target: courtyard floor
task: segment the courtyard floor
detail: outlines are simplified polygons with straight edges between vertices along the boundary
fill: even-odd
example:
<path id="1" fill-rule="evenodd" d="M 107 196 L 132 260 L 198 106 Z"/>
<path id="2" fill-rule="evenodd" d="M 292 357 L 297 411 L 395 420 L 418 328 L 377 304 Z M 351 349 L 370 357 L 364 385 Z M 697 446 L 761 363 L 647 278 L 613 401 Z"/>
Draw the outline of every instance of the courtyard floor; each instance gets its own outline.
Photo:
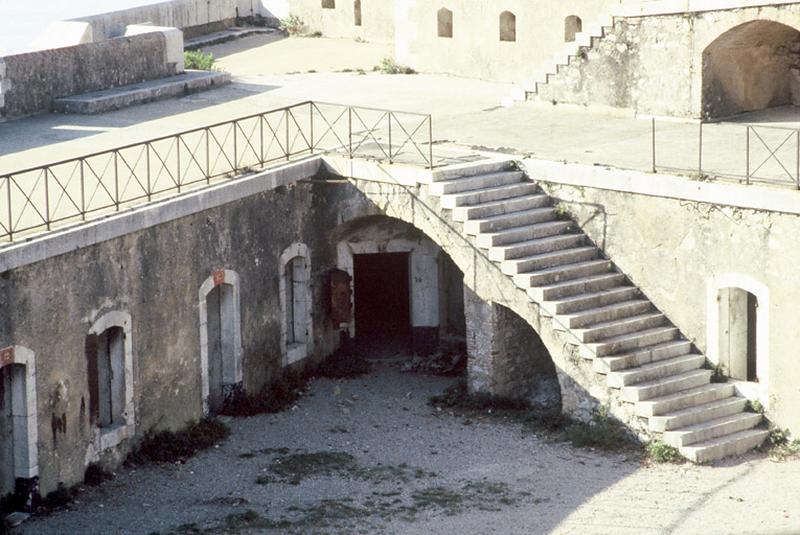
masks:
<path id="1" fill-rule="evenodd" d="M 488 417 L 465 417 L 427 405 L 428 396 L 441 392 L 456 380 L 401 372 L 398 364 L 379 364 L 370 375 L 350 380 L 315 380 L 308 394 L 292 409 L 283 413 L 227 420 L 233 434 L 226 442 L 181 464 L 122 469 L 113 480 L 96 487 L 86 487 L 70 509 L 27 521 L 18 532 L 25 535 L 87 534 L 251 533 L 536 534 L 788 534 L 800 532 L 800 504 L 798 500 L 800 461 L 775 462 L 754 453 L 713 467 L 684 464 L 647 465 L 635 452 L 606 453 L 576 448 L 523 430 L 520 426 Z"/>

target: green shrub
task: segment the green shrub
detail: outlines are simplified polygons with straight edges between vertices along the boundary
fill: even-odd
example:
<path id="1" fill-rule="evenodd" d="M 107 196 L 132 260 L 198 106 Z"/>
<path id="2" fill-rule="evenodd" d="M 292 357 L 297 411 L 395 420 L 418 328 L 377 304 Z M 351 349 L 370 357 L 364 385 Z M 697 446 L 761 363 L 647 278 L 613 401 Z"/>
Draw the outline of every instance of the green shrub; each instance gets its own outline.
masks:
<path id="1" fill-rule="evenodd" d="M 281 30 L 292 36 L 300 35 L 304 33 L 306 28 L 305 24 L 299 16 L 291 14 L 286 17 L 281 19 L 279 26 Z"/>
<path id="2" fill-rule="evenodd" d="M 417 72 L 409 67 L 397 64 L 394 58 L 390 57 L 385 57 L 380 61 L 379 65 L 375 66 L 373 70 L 386 74 L 414 74 Z"/>
<path id="3" fill-rule="evenodd" d="M 211 53 L 205 53 L 196 49 L 195 51 L 188 51 L 184 53 L 185 67 L 187 69 L 207 70 L 211 70 L 215 62 L 215 59 Z"/>
<path id="4" fill-rule="evenodd" d="M 147 462 L 166 463 L 182 462 L 202 450 L 208 449 L 226 439 L 230 434 L 230 429 L 224 424 L 217 420 L 206 418 L 187 427 L 177 432 L 163 431 L 157 433 L 149 432 L 125 461 L 130 464 L 143 464 Z"/>
<path id="5" fill-rule="evenodd" d="M 681 463 L 685 461 L 685 459 L 676 448 L 660 441 L 655 440 L 648 443 L 646 447 L 647 456 L 651 461 L 659 463 Z"/>

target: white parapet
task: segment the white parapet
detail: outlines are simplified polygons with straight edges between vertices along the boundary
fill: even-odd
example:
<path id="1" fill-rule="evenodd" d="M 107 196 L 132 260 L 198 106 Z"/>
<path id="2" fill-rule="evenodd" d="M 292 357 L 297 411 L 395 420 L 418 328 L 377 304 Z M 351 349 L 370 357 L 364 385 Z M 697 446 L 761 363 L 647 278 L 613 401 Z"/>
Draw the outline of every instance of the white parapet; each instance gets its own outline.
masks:
<path id="1" fill-rule="evenodd" d="M 166 41 L 166 63 L 175 63 L 175 74 L 179 74 L 184 72 L 184 53 L 183 32 L 179 29 L 174 27 L 156 26 L 148 24 L 127 25 L 124 36 L 130 36 L 148 33 L 158 32 L 164 34 Z"/>
<path id="2" fill-rule="evenodd" d="M 85 22 L 77 21 L 58 21 L 50 24 L 32 43 L 30 48 L 34 50 L 44 50 L 60 48 L 93 42 L 93 31 L 91 25 Z"/>

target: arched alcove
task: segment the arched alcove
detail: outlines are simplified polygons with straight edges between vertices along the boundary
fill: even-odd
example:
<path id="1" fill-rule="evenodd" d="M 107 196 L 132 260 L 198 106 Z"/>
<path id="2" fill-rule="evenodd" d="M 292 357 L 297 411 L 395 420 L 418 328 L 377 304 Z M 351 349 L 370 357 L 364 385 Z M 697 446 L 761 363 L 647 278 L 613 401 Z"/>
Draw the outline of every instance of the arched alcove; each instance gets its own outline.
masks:
<path id="1" fill-rule="evenodd" d="M 575 15 L 570 15 L 565 18 L 564 25 L 564 38 L 565 42 L 571 42 L 575 41 L 576 34 L 582 32 L 582 22 L 581 18 Z"/>
<path id="2" fill-rule="evenodd" d="M 706 47 L 702 56 L 702 113 L 704 118 L 721 118 L 741 113 L 800 103 L 800 31 L 784 24 L 766 20 L 756 20 L 739 25 L 723 33 Z"/>
<path id="3" fill-rule="evenodd" d="M 354 26 L 362 26 L 362 13 L 361 0 L 354 0 Z"/>
<path id="4" fill-rule="evenodd" d="M 437 11 L 437 36 L 443 38 L 453 38 L 453 12 L 448 9 L 443 7 Z"/>
<path id="5" fill-rule="evenodd" d="M 282 325 L 281 334 L 281 348 L 283 356 L 284 366 L 307 357 L 313 353 L 313 332 L 310 252 L 304 243 L 296 243 L 284 250 L 280 258 L 280 281 L 279 286 Z"/>
<path id="6" fill-rule="evenodd" d="M 516 42 L 516 16 L 512 13 L 508 11 L 503 11 L 499 17 L 499 40 L 502 42 Z"/>

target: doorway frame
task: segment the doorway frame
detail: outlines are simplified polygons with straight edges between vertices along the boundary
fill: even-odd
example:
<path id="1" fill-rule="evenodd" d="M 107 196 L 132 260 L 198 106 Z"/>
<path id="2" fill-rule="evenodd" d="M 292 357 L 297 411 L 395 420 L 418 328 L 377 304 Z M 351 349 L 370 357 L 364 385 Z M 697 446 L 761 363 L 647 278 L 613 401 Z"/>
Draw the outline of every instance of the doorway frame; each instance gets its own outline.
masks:
<path id="1" fill-rule="evenodd" d="M 14 432 L 13 472 L 15 480 L 21 479 L 31 481 L 35 481 L 39 474 L 38 459 L 38 423 L 36 377 L 36 356 L 32 350 L 23 346 L 14 345 L 0 349 L 0 368 L 16 365 L 22 365 L 25 369 L 25 402 L 24 413 L 18 414 L 19 408 L 13 403 L 13 384 L 12 388 L 12 404 L 11 411 L 13 420 L 20 416 L 24 416 L 26 421 L 25 440 L 26 451 L 19 463 L 17 457 L 18 449 L 17 436 Z"/>

